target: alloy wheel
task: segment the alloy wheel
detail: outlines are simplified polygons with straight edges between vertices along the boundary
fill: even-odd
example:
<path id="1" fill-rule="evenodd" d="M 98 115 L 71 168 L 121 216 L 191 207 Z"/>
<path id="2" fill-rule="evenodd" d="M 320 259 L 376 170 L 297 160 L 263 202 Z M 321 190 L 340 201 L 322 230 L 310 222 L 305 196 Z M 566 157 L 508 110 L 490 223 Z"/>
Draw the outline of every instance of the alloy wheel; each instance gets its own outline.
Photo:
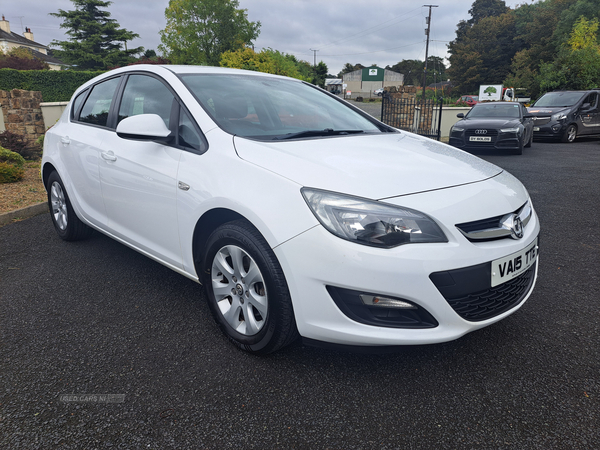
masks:
<path id="1" fill-rule="evenodd" d="M 212 288 L 217 305 L 226 322 L 237 332 L 246 336 L 252 336 L 260 332 L 266 323 L 268 308 L 268 300 L 264 278 L 258 266 L 251 256 L 243 249 L 234 245 L 228 245 L 221 248 L 215 255 L 212 262 L 211 271 Z"/>

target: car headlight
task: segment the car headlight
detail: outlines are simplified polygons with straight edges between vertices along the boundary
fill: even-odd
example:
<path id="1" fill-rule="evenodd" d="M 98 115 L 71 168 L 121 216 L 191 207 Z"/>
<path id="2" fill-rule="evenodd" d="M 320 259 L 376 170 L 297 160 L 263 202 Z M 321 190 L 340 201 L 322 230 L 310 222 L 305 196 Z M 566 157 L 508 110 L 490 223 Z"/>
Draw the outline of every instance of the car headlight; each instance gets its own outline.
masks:
<path id="1" fill-rule="evenodd" d="M 517 127 L 511 127 L 513 128 L 508 128 L 500 129 L 501 132 L 506 133 L 517 133 L 519 132 L 519 128 Z"/>
<path id="2" fill-rule="evenodd" d="M 552 115 L 551 120 L 554 121 L 563 120 L 567 118 L 567 114 L 563 113 L 565 112 L 562 112 Z"/>
<path id="3" fill-rule="evenodd" d="M 433 220 L 423 213 L 410 209 L 352 196 L 310 188 L 302 188 L 301 192 L 310 208 L 322 225 L 333 234 L 343 239 L 365 245 L 386 248 L 390 248 L 409 243 L 426 243 L 449 242 L 441 229 Z"/>

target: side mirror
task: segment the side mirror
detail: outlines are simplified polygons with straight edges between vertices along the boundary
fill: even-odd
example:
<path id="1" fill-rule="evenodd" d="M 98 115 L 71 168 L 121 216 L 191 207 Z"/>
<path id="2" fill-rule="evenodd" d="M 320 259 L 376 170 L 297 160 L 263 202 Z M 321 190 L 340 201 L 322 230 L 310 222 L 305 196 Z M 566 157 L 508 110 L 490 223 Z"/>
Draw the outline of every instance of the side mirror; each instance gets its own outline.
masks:
<path id="1" fill-rule="evenodd" d="M 162 118 L 156 114 L 142 114 L 125 118 L 117 125 L 116 132 L 118 136 L 124 139 L 141 140 L 168 142 L 171 138 L 171 132 L 166 126 Z"/>
<path id="2" fill-rule="evenodd" d="M 457 116 L 457 118 L 462 118 L 460 119 L 464 118 L 464 113 L 458 113 Z"/>

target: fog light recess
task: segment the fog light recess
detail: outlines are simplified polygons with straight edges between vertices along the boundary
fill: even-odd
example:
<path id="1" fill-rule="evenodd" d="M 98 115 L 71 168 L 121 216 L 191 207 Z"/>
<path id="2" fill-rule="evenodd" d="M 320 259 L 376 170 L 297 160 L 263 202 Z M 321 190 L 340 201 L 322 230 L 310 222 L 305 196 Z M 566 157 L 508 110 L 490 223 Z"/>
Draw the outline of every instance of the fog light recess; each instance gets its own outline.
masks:
<path id="1" fill-rule="evenodd" d="M 404 299 L 330 286 L 326 286 L 328 292 L 341 312 L 349 318 L 357 322 L 374 326 L 394 328 L 432 328 L 437 327 L 438 323 L 432 315 L 422 307 Z"/>

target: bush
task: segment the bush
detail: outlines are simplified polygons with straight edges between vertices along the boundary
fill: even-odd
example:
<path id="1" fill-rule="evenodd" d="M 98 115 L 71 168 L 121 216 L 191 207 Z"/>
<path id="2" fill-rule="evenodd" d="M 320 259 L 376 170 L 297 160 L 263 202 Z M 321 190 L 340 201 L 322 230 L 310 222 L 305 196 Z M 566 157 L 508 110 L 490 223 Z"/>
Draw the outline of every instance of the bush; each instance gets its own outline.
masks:
<path id="1" fill-rule="evenodd" d="M 24 169 L 21 168 L 9 163 L 5 162 L 0 162 L 0 183 L 7 183 L 16 182 L 22 180 L 24 176 Z"/>
<path id="2" fill-rule="evenodd" d="M 20 154 L 26 149 L 27 143 L 22 135 L 6 130 L 0 134 L 0 146 L 4 148 Z"/>
<path id="3" fill-rule="evenodd" d="M 41 91 L 43 102 L 51 102 L 68 101 L 76 89 L 87 81 L 105 72 L 97 71 L 93 72 L 89 71 L 74 71 L 28 70 L 0 69 L 0 90 L 6 90 L 21 89 L 31 91 Z"/>
<path id="4" fill-rule="evenodd" d="M 18 167 L 22 167 L 25 163 L 24 159 L 21 155 L 6 148 L 0 147 L 0 162 L 8 163 Z"/>
<path id="5" fill-rule="evenodd" d="M 29 145 L 22 135 L 5 130 L 7 131 L 0 133 L 0 147 L 10 150 L 17 153 L 23 157 L 30 160 L 34 160 L 40 158 L 40 149 L 42 148 L 35 145 Z"/>

